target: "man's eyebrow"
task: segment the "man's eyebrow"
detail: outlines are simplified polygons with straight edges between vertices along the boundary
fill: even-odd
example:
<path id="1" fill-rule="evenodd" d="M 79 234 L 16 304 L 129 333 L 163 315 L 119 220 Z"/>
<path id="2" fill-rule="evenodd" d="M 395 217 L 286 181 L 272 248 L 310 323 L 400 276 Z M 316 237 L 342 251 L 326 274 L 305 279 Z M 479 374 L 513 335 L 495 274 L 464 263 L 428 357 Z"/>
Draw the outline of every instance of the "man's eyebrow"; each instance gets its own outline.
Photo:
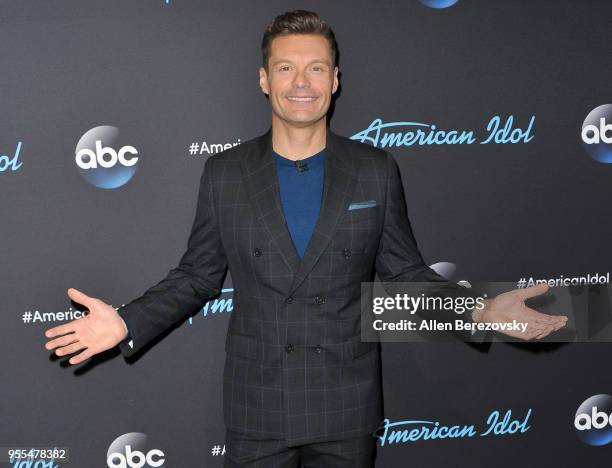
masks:
<path id="1" fill-rule="evenodd" d="M 311 64 L 317 63 L 324 64 L 330 66 L 331 64 L 328 60 L 319 58 L 308 62 L 309 66 Z M 276 59 L 278 60 L 274 60 L 270 65 L 275 66 L 281 63 L 289 63 L 293 64 L 293 62 L 289 59 Z"/>

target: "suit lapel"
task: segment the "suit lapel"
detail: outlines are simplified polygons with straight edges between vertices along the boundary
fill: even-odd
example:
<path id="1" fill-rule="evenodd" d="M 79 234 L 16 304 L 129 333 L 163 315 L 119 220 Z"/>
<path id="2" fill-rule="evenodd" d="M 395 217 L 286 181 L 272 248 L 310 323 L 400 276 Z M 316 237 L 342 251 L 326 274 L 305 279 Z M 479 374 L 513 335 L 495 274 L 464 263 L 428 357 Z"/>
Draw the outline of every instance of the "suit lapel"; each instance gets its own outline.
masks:
<path id="1" fill-rule="evenodd" d="M 272 133 L 271 128 L 257 139 L 254 146 L 242 163 L 242 170 L 244 185 L 248 197 L 253 205 L 257 216 L 262 222 L 282 256 L 283 259 L 294 275 L 298 269 L 300 258 L 293 242 L 285 220 L 280 199 L 280 193 L 275 159 L 272 154 L 272 142 L 271 137 Z"/>
<path id="2" fill-rule="evenodd" d="M 348 208 L 356 183 L 357 159 L 350 154 L 348 145 L 343 145 L 340 137 L 327 128 L 323 192 L 320 212 L 313 232 L 302 259 L 299 256 L 288 229 L 282 208 L 275 160 L 272 154 L 272 132 L 270 128 L 266 133 L 258 138 L 242 164 L 243 179 L 246 192 L 255 210 L 257 217 L 261 220 L 285 262 L 294 275 L 288 295 L 295 291 L 310 272 L 331 240 L 336 225 L 341 216 Z"/>

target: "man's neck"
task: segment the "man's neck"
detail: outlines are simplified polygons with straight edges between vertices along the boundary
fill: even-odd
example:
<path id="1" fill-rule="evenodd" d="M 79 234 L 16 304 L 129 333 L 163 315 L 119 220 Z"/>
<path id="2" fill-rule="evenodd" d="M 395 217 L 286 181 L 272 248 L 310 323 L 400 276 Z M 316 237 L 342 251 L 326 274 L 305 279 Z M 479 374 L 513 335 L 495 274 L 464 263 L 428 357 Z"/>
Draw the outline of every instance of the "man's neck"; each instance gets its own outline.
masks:
<path id="1" fill-rule="evenodd" d="M 288 123 L 273 117 L 272 122 L 272 143 L 274 151 L 288 159 L 295 160 L 302 159 L 313 155 L 323 150 L 326 145 L 326 119 L 324 118 L 312 125 L 305 127 L 297 127 L 289 125 Z"/>

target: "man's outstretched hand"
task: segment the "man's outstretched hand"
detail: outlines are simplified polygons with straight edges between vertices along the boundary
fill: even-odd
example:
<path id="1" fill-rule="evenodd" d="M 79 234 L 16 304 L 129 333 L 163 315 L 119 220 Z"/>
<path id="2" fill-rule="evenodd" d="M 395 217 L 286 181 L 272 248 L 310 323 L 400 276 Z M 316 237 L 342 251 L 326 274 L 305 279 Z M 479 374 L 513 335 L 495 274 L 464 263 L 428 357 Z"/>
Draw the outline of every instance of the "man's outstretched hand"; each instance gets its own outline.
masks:
<path id="1" fill-rule="evenodd" d="M 77 364 L 94 355 L 114 347 L 127 336 L 127 328 L 123 320 L 112 306 L 99 299 L 93 298 L 73 288 L 69 288 L 67 292 L 69 297 L 76 302 L 85 306 L 89 310 L 89 314 L 83 317 L 45 331 L 45 336 L 53 339 L 46 342 L 45 348 L 49 350 L 56 348 L 55 354 L 59 356 L 80 352 L 69 359 L 69 364 Z"/>
<path id="2" fill-rule="evenodd" d="M 494 323 L 510 322 L 514 320 L 528 324 L 525 331 L 508 330 L 501 332 L 510 336 L 526 340 L 541 339 L 564 326 L 568 320 L 567 316 L 557 316 L 541 313 L 528 307 L 524 301 L 529 298 L 544 294 L 548 289 L 548 285 L 544 283 L 522 289 L 517 289 L 503 293 L 490 300 L 485 300 L 485 308 L 481 310 L 475 309 L 472 316 L 476 322 Z"/>

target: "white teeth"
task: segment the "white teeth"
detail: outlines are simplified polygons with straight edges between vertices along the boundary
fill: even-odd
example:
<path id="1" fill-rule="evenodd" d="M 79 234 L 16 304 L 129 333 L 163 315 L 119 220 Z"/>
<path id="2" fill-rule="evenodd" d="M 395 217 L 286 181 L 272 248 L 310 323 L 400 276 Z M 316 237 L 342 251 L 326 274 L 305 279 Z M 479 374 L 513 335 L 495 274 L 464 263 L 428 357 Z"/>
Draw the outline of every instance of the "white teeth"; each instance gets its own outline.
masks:
<path id="1" fill-rule="evenodd" d="M 288 99 L 294 101 L 304 102 L 313 101 L 317 98 L 315 97 L 295 97 L 289 96 Z"/>

